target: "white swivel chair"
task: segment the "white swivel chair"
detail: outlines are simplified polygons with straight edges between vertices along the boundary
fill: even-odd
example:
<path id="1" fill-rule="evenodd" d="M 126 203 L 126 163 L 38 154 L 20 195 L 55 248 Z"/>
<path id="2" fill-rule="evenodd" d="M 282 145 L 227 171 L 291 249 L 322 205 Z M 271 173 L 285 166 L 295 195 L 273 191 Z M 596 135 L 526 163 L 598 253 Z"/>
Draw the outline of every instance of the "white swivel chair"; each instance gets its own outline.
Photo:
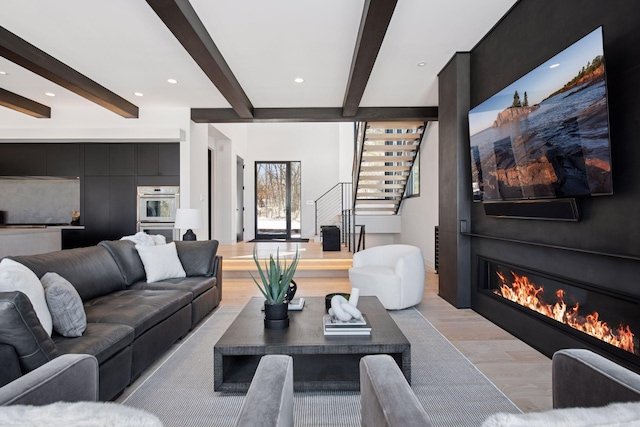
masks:
<path id="1" fill-rule="evenodd" d="M 349 269 L 349 277 L 352 288 L 360 288 L 360 296 L 376 296 L 387 310 L 403 309 L 418 304 L 423 296 L 425 280 L 425 266 L 423 256 L 420 248 L 414 246 L 401 244 L 395 244 L 373 247 L 355 253 L 353 257 L 353 267 Z"/>

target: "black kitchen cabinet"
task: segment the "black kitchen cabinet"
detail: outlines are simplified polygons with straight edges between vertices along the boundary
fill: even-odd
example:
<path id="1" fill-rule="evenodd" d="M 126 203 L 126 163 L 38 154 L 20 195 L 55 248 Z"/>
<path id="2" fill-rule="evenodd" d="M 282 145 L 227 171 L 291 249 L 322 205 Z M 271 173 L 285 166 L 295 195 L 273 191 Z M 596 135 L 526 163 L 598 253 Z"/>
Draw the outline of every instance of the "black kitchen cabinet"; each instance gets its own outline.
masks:
<path id="1" fill-rule="evenodd" d="M 147 144 L 137 144 L 138 155 L 137 160 L 137 172 L 138 176 L 155 176 L 159 175 L 159 171 L 158 144 L 154 143 L 149 143 Z"/>
<path id="2" fill-rule="evenodd" d="M 109 238 L 117 240 L 126 235 L 132 235 L 136 233 L 137 208 L 136 203 L 136 189 L 134 176 L 110 176 L 109 201 Z"/>
<path id="3" fill-rule="evenodd" d="M 43 176 L 47 174 L 46 153 L 46 144 L 0 144 L 0 175 L 5 176 Z"/>
<path id="4" fill-rule="evenodd" d="M 79 177 L 81 174 L 81 148 L 84 148 L 79 144 L 46 144 L 46 176 L 73 177 Z"/>
<path id="5" fill-rule="evenodd" d="M 110 176 L 110 168 L 109 164 L 110 156 L 109 144 L 95 144 L 90 143 L 84 144 L 85 148 L 85 154 L 84 163 L 86 176 Z"/>
<path id="6" fill-rule="evenodd" d="M 135 175 L 135 144 L 109 144 L 109 161 L 110 159 L 109 172 L 109 176 L 131 176 Z"/>
<path id="7" fill-rule="evenodd" d="M 81 214 L 84 219 L 85 232 L 84 235 L 85 240 L 83 246 L 93 245 L 104 239 L 108 238 L 110 230 L 110 176 L 86 176 L 84 188 L 84 210 Z"/>
<path id="8" fill-rule="evenodd" d="M 148 144 L 138 144 L 137 172 L 138 176 L 180 176 L 180 145 L 177 143 L 150 143 Z"/>
<path id="9" fill-rule="evenodd" d="M 159 171 L 158 175 L 163 176 L 180 176 L 180 145 L 176 143 L 171 144 L 159 144 L 158 151 L 158 157 Z"/>

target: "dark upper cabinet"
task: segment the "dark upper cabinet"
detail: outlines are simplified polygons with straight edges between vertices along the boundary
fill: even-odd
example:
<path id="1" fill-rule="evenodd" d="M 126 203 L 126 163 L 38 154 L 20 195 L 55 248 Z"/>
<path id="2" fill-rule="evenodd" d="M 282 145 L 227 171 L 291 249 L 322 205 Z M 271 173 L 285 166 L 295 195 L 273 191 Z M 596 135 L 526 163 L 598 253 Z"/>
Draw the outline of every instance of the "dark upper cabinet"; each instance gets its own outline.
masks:
<path id="1" fill-rule="evenodd" d="M 180 147 L 178 143 L 149 143 L 147 144 L 137 144 L 138 153 L 137 162 L 137 172 L 138 176 L 180 176 Z"/>
<path id="2" fill-rule="evenodd" d="M 111 176 L 131 176 L 135 175 L 135 144 L 109 144 L 110 152 L 109 156 L 110 162 L 109 172 Z"/>
<path id="3" fill-rule="evenodd" d="M 46 144 L 46 175 L 51 176 L 79 177 L 81 173 L 81 144 Z"/>
<path id="4" fill-rule="evenodd" d="M 43 176 L 47 174 L 46 151 L 46 144 L 0 144 L 0 175 L 7 176 Z"/>
<path id="5" fill-rule="evenodd" d="M 158 144 L 152 143 L 147 144 L 137 144 L 138 155 L 137 158 L 137 174 L 140 176 L 158 176 L 159 174 Z"/>
<path id="6" fill-rule="evenodd" d="M 158 149 L 158 167 L 159 171 L 158 175 L 164 176 L 171 175 L 180 175 L 180 145 L 177 143 L 172 143 L 170 144 L 159 144 Z"/>
<path id="7" fill-rule="evenodd" d="M 84 161 L 85 165 L 85 175 L 90 176 L 110 176 L 110 166 L 109 168 L 110 155 L 109 144 L 99 144 L 87 143 L 85 146 L 85 157 Z"/>

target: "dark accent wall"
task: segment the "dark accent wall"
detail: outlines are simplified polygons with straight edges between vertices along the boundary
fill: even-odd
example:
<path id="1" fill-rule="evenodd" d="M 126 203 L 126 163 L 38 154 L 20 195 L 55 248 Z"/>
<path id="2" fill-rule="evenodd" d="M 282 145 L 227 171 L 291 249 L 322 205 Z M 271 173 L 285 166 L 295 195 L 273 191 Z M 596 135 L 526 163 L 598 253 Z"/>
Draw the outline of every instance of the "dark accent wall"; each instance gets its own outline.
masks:
<path id="1" fill-rule="evenodd" d="M 459 233 L 462 224 L 469 224 L 471 199 L 470 170 L 468 166 L 470 159 L 469 146 L 468 123 L 465 118 L 469 112 L 470 53 L 456 53 L 439 75 L 439 239 L 439 295 L 454 306 L 461 308 L 470 306 L 470 238 Z"/>
<path id="2" fill-rule="evenodd" d="M 521 337 L 548 355 L 562 347 L 589 347 L 583 341 L 560 336 L 553 328 L 535 320 L 525 318 L 503 304 L 476 291 L 479 279 L 478 256 L 512 263 L 608 291 L 638 298 L 640 294 L 640 143 L 640 25 L 637 18 L 640 14 L 640 1 L 617 0 L 605 2 L 578 0 L 521 0 L 470 53 L 470 108 L 474 107 L 596 28 L 603 27 L 612 159 L 614 195 L 577 199 L 581 220 L 577 222 L 562 222 L 495 218 L 486 216 L 482 204 L 472 203 L 470 210 L 470 238 L 471 288 L 471 307 L 509 331 Z M 454 141 L 441 128 L 458 113 L 441 107 L 447 100 L 440 89 L 440 136 L 449 138 L 439 143 L 442 150 Z M 459 211 L 461 202 L 450 195 L 440 199 L 441 213 Z M 496 236 L 505 239 L 497 240 L 481 236 Z M 441 184 L 446 175 L 444 170 L 440 174 Z M 447 256 L 441 252 L 441 264 Z M 466 197 L 465 191 L 457 194 Z M 457 119 L 467 122 L 467 117 Z M 468 155 L 461 150 L 460 156 Z"/>

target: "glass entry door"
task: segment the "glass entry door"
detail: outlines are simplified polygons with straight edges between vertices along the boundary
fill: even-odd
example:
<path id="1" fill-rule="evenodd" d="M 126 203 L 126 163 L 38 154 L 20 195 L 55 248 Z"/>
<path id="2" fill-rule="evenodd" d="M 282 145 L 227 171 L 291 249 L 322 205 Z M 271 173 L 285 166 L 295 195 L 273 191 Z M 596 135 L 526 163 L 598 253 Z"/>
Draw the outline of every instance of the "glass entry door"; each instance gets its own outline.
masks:
<path id="1" fill-rule="evenodd" d="M 301 185 L 300 162 L 256 162 L 255 178 L 256 234 L 256 239 L 288 239 L 301 237 L 300 215 L 301 209 Z"/>

